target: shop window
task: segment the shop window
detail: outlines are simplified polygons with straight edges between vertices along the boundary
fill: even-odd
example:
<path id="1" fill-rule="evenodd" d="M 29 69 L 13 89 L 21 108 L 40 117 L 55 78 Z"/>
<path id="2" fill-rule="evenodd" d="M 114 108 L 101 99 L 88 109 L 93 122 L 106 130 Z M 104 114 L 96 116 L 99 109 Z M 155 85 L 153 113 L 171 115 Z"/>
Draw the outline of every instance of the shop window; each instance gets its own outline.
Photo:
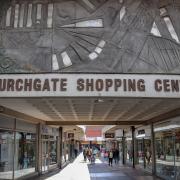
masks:
<path id="1" fill-rule="evenodd" d="M 176 119 L 172 120 L 165 123 L 155 125 L 155 140 L 156 160 L 156 169 L 157 175 L 158 175 L 165 179 L 174 179 L 172 180 L 180 179 L 180 126 Z"/>
<path id="2" fill-rule="evenodd" d="M 15 147 L 16 148 L 15 153 L 14 167 L 15 171 L 15 178 L 18 178 L 25 175 L 35 172 L 36 152 L 36 139 L 35 134 L 20 132 L 16 132 Z"/>
<path id="3" fill-rule="evenodd" d="M 4 130 L 0 130 L 0 178 L 3 179 L 12 179 L 13 173 L 13 159 L 14 145 L 13 140 L 14 142 L 14 134 L 12 132 Z"/>
<path id="4" fill-rule="evenodd" d="M 50 160 L 50 165 L 53 165 L 57 163 L 57 141 L 50 141 L 50 158 L 49 156 Z"/>

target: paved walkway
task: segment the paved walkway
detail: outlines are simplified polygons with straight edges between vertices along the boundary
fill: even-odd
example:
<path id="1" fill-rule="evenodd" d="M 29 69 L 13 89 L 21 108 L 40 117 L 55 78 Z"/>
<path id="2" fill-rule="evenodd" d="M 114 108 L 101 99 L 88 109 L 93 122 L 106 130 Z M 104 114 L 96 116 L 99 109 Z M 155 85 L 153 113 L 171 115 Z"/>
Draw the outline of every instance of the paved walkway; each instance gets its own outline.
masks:
<path id="1" fill-rule="evenodd" d="M 140 170 L 134 169 L 130 167 L 119 165 L 114 166 L 110 167 L 109 166 L 106 162 L 102 162 L 101 160 L 97 159 L 95 164 L 90 164 L 89 162 L 85 162 L 84 163 L 82 154 L 80 154 L 75 161 L 64 168 L 64 169 L 57 173 L 50 176 L 48 175 L 42 176 L 36 180 L 45 180 L 43 179 L 50 180 L 159 180 L 158 178 L 154 178 L 147 173 L 144 172 Z"/>

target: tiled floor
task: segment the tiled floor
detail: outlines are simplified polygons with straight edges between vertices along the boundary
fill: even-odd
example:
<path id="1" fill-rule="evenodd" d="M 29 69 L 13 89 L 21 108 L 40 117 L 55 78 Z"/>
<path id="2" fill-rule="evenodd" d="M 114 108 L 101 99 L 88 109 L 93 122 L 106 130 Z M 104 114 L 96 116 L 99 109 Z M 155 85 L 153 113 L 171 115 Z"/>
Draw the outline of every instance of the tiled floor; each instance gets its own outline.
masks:
<path id="1" fill-rule="evenodd" d="M 126 166 L 118 165 L 113 165 L 111 168 L 106 162 L 100 161 L 102 160 L 97 159 L 95 164 L 90 164 L 89 162 L 85 162 L 84 163 L 83 158 L 81 153 L 76 160 L 72 163 L 67 166 L 62 170 L 59 172 L 53 173 L 55 174 L 40 176 L 42 177 L 35 179 L 38 180 L 45 180 L 43 179 L 52 180 L 158 180 L 160 179 L 151 176 L 151 175 L 140 170 L 134 169 L 130 167 Z"/>

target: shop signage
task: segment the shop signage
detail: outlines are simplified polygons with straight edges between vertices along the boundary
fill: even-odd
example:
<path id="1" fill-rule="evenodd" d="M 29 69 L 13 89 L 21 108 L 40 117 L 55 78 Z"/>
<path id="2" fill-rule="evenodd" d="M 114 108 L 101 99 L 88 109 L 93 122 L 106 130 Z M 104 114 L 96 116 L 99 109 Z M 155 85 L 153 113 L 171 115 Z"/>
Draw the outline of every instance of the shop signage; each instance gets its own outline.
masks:
<path id="1" fill-rule="evenodd" d="M 123 137 L 123 130 L 121 129 L 117 129 L 119 130 L 115 130 L 115 136 L 116 138 Z"/>
<path id="2" fill-rule="evenodd" d="M 69 139 L 74 138 L 74 133 L 68 133 L 68 137 Z"/>
<path id="3" fill-rule="evenodd" d="M 115 136 L 115 134 L 113 133 L 105 133 L 105 138 L 114 138 Z"/>
<path id="4" fill-rule="evenodd" d="M 56 74 L 50 73 L 52 74 L 12 74 L 0 75 L 0 97 L 88 97 L 149 97 L 176 98 L 180 98 L 180 75 L 166 75 L 138 74 Z"/>
<path id="5" fill-rule="evenodd" d="M 140 135 L 145 134 L 145 130 L 143 128 L 142 130 L 138 130 L 138 135 Z"/>

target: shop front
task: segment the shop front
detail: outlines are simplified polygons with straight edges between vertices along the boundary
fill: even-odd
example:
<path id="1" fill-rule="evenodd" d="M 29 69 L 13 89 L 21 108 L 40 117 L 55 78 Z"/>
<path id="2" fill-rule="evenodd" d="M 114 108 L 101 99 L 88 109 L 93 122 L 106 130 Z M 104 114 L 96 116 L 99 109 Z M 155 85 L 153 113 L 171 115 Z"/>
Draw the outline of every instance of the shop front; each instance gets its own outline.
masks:
<path id="1" fill-rule="evenodd" d="M 37 138 L 36 131 L 36 125 L 32 124 L 16 119 L 11 118 L 4 116 L 1 115 L 0 118 L 0 179 L 16 179 L 36 172 L 36 156 L 37 152 L 36 145 Z"/>
<path id="2" fill-rule="evenodd" d="M 142 126 L 144 127 L 137 128 L 135 132 L 136 134 L 135 146 L 136 160 L 136 164 L 141 168 L 145 169 L 147 171 L 152 172 L 152 152 L 151 135 L 151 127 L 149 126 Z"/>
<path id="3" fill-rule="evenodd" d="M 42 128 L 42 134 L 41 136 L 42 140 L 41 145 L 42 143 L 42 173 L 46 172 L 55 167 L 57 167 L 57 153 L 58 135 L 58 129 L 49 127 L 43 125 Z"/>
<path id="4" fill-rule="evenodd" d="M 157 175 L 167 180 L 176 180 L 180 179 L 180 121 L 179 117 L 174 119 L 166 121 L 166 122 L 158 124 L 155 125 L 155 130 L 154 128 L 155 134 L 155 143 L 156 161 L 156 171 Z"/>

